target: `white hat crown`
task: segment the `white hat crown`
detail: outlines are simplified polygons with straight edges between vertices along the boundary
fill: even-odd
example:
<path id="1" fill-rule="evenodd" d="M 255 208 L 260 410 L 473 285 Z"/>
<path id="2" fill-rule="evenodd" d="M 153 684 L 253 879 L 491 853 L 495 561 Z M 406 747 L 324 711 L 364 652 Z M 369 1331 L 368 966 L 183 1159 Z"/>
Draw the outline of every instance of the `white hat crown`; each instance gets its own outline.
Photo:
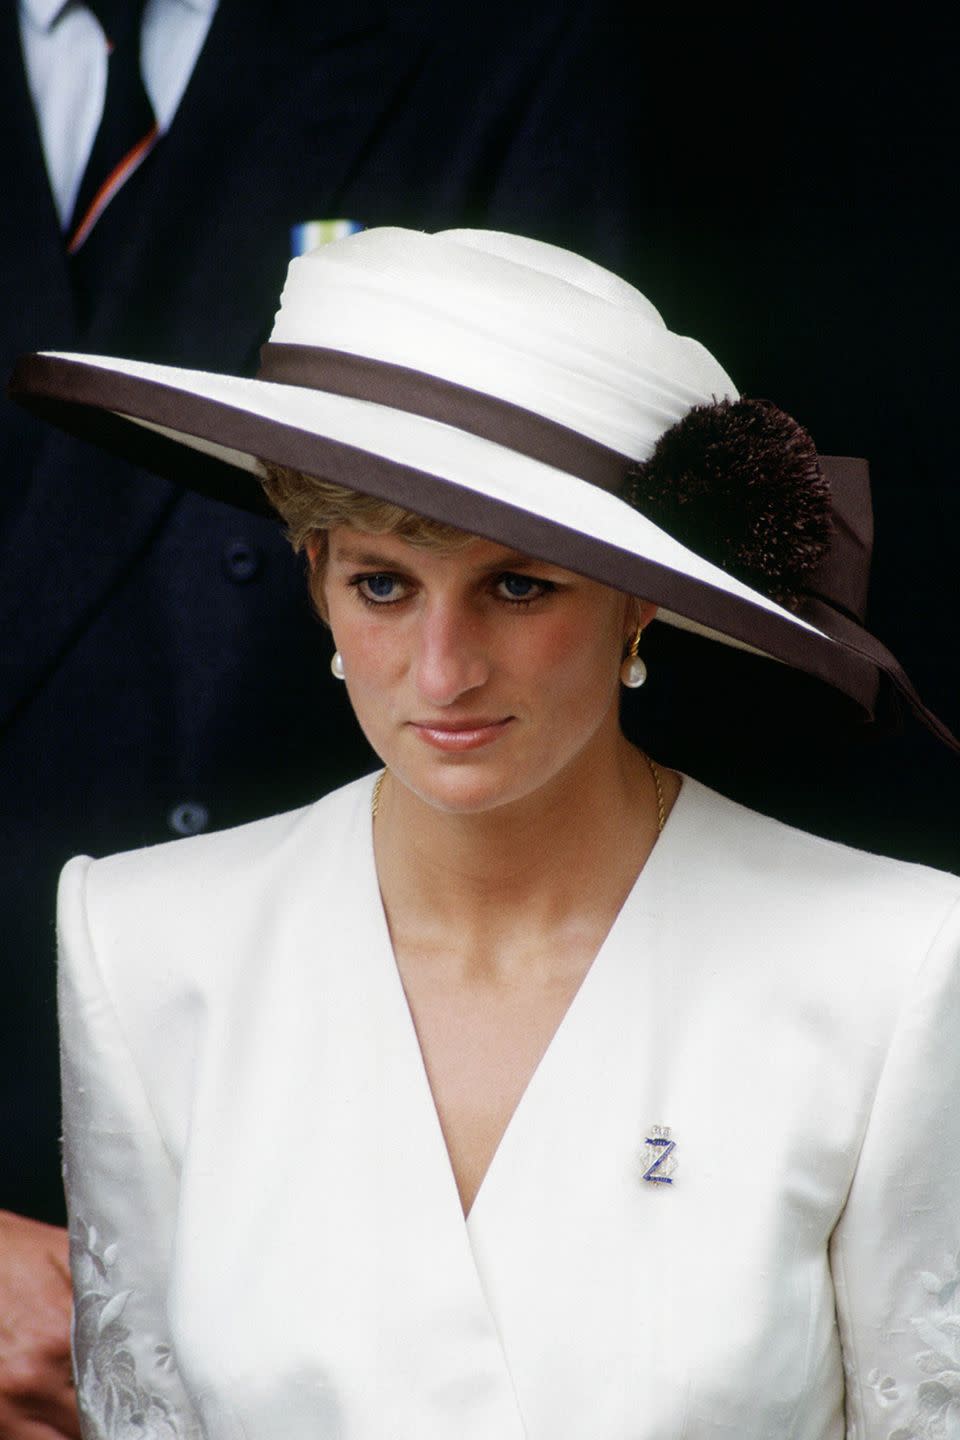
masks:
<path id="1" fill-rule="evenodd" d="M 360 233 L 292 261 L 270 342 L 337 351 L 403 367 L 504 400 L 571 429 L 635 461 L 649 458 L 660 436 L 696 405 L 738 396 L 730 377 L 698 341 L 669 332 L 655 307 L 637 289 L 592 262 L 544 242 L 498 232 L 459 230 L 430 235 L 388 227 Z"/>

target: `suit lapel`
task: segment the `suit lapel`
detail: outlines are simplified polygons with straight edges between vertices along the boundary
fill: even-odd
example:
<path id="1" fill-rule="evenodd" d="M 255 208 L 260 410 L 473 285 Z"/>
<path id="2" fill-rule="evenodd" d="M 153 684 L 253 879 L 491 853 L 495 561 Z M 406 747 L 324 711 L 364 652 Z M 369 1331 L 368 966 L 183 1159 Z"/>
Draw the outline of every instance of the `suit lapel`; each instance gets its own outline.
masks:
<path id="1" fill-rule="evenodd" d="M 363 923 L 368 929 L 376 1030 L 371 1060 L 379 1070 L 379 1112 L 373 1127 L 378 1139 L 378 1174 L 373 1179 L 380 1199 L 379 1233 L 393 1238 L 382 1246 L 389 1273 L 384 1275 L 383 1294 L 399 1297 L 407 1318 L 397 1314 L 397 1394 L 402 1393 L 404 1375 L 414 1373 L 424 1353 L 431 1355 L 436 1432 L 517 1440 L 525 1434 L 507 1357 L 478 1273 L 462 1213 L 456 1185 L 410 1012 L 398 973 L 380 898 L 372 846 L 368 790 L 356 812 L 357 837 L 346 852 L 362 853 Z M 456 1398 L 466 1384 L 481 1401 L 465 1416 Z M 444 1418 L 441 1407 L 451 1406 Z"/>
<path id="2" fill-rule="evenodd" d="M 130 467 L 106 457 L 91 466 L 82 455 L 85 448 L 59 435 L 40 438 L 36 463 L 24 497 L 6 528 L 0 597 L 0 628 L 4 636 L 0 686 L 0 729 L 16 715 L 50 673 L 163 522 L 179 493 L 171 484 L 133 471 Z"/>
<path id="3" fill-rule="evenodd" d="M 0 673 L 0 726 L 7 722 L 34 690 L 145 541 L 172 498 L 173 488 L 160 481 L 144 488 L 129 483 L 127 466 L 105 459 L 95 462 L 107 482 L 101 486 L 89 452 L 53 432 L 4 397 L 0 444 L 0 541 L 4 549 L 0 572 L 0 630 L 4 635 Z M 2 358 L 5 376 L 17 355 L 38 348 L 76 348 L 79 342 L 61 232 L 47 178 L 40 139 L 23 66 L 16 5 L 0 7 L 0 91 L 6 143 L 0 150 L 4 203 L 0 208 L 0 253 L 4 261 L 6 294 L 14 300 L 1 311 Z"/>
<path id="4" fill-rule="evenodd" d="M 237 1138 L 238 1176 L 256 1174 L 256 1204 L 240 1204 L 256 1231 L 207 1237 L 200 1277 L 210 1263 L 235 1271 L 237 1254 L 256 1253 L 256 1307 L 262 1331 L 282 1334 L 286 1363 L 295 1377 L 320 1367 L 340 1415 L 339 1433 L 361 1436 L 410 1435 L 478 1440 L 523 1440 L 524 1431 L 506 1359 L 477 1274 L 452 1173 L 394 959 L 380 899 L 371 838 L 371 776 L 312 806 L 292 843 L 277 851 L 252 902 L 265 925 L 243 926 L 235 983 L 240 1004 L 222 1031 L 241 1045 L 233 1062 L 210 1066 L 231 1088 L 229 1099 L 216 1096 L 200 1105 L 217 1127 L 213 1148 L 220 1146 L 222 1113 L 245 1113 L 250 1119 Z M 291 1304 L 289 1287 L 275 1283 L 291 1253 L 304 1257 L 300 1300 Z M 311 1392 L 300 1428 L 305 1434 L 317 1400 Z M 243 1183 L 212 1166 L 218 1184 Z M 262 1225 L 263 1217 L 283 1214 L 283 1226 Z M 255 1015 L 255 1045 L 243 1030 Z"/>
<path id="5" fill-rule="evenodd" d="M 668 1288 L 678 1209 L 671 1188 L 642 1184 L 640 1160 L 650 1125 L 681 1124 L 671 1084 L 669 1045 L 662 1017 L 675 1014 L 677 998 L 668 937 L 677 922 L 669 907 L 694 787 L 686 788 L 516 1109 L 466 1222 L 478 1270 L 510 1363 L 517 1395 L 531 1438 L 567 1433 L 609 1440 L 623 1433 L 624 1414 L 652 1415 L 658 1341 L 657 1298 Z M 603 1377 L 603 1383 L 584 1388 L 583 1375 Z"/>
<path id="6" fill-rule="evenodd" d="M 16 356 L 44 344 L 68 349 L 76 343 L 74 311 L 59 223 L 47 178 L 39 133 L 25 76 L 16 4 L 0 6 L 0 120 L 4 142 L 0 149 L 0 182 L 4 201 L 0 207 L 0 256 L 3 262 L 4 302 L 0 310 L 0 359 L 3 389 Z M 37 452 L 42 432 L 31 417 L 7 400 L 4 393 L 0 426 L 0 539 L 4 539 L 10 524 L 25 501 L 28 464 L 23 459 Z M 0 595 L 7 581 L 0 566 Z"/>
<path id="7" fill-rule="evenodd" d="M 3 258 L 5 303 L 0 311 L 0 326 L 5 358 L 32 348 L 38 334 L 47 337 L 50 345 L 67 346 L 76 340 L 72 298 L 59 222 L 47 177 L 39 132 L 24 69 L 16 3 L 0 7 L 0 112 L 2 116 L 4 144 L 0 147 L 0 175 L 3 187 L 3 203 L 0 207 L 0 254 Z"/>
<path id="8" fill-rule="evenodd" d="M 175 497 L 174 488 L 159 480 L 138 484 L 127 466 L 67 440 L 4 397 L 0 442 L 0 537 L 4 553 L 0 574 L 0 631 L 4 635 L 0 668 L 0 727 L 4 726 L 33 693 L 145 543 Z M 38 129 L 24 73 L 16 6 L 0 6 L 0 95 L 7 143 L 0 150 L 4 203 L 0 208 L 0 253 L 4 262 L 6 293 L 14 302 L 3 307 L 0 323 L 4 380 L 18 354 L 40 348 L 77 348 L 80 342 L 59 222 L 48 182 Z"/>

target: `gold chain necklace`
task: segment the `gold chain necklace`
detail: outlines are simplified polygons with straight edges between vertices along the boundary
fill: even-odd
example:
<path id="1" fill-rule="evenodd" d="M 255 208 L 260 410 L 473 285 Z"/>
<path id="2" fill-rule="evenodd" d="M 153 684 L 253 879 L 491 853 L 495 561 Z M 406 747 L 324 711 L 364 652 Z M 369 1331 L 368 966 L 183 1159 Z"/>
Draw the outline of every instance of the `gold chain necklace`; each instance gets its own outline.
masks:
<path id="1" fill-rule="evenodd" d="M 666 817 L 666 811 L 661 772 L 658 766 L 646 753 L 640 751 L 649 769 L 655 786 L 657 805 L 657 824 L 658 836 L 663 833 Z M 379 809 L 382 789 L 387 773 L 385 768 L 378 776 L 373 789 L 371 800 L 371 817 L 375 818 Z"/>
<path id="2" fill-rule="evenodd" d="M 654 782 L 657 804 L 657 828 L 658 836 L 663 832 L 666 819 L 666 806 L 661 773 L 659 767 L 646 752 L 640 752 L 648 767 Z"/>

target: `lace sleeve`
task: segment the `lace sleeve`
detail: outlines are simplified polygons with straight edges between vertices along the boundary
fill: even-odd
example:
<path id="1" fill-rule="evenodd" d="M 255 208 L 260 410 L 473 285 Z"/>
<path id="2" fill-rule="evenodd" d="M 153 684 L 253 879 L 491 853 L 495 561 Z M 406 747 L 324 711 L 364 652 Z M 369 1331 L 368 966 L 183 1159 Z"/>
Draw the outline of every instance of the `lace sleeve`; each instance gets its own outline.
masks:
<path id="1" fill-rule="evenodd" d="M 848 1440 L 952 1440 L 960 1435 L 960 913 L 956 906 L 938 933 L 901 1015 L 887 1055 L 847 1206 L 834 1234 L 831 1250 L 846 1378 Z"/>
<path id="2" fill-rule="evenodd" d="M 64 1171 L 68 1204 L 74 1296 L 74 1367 L 84 1440 L 193 1440 L 202 1432 L 181 1382 L 167 1329 L 166 1310 L 167 1275 L 177 1194 L 177 1174 L 162 1141 L 98 964 L 86 916 L 85 892 L 90 861 L 82 857 L 70 862 L 61 879 L 58 922 L 60 951 L 59 988 L 64 1125 Z"/>

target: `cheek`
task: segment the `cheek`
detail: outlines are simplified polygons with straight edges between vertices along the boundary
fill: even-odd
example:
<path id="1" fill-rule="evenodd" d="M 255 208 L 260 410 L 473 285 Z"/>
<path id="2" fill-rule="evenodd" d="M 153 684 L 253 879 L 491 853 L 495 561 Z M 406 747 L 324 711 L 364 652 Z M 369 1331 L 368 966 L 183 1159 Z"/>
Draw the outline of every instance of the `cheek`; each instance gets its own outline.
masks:
<path id="1" fill-rule="evenodd" d="M 399 697 L 403 692 L 403 648 L 399 641 L 396 625 L 382 620 L 351 595 L 331 597 L 329 620 L 335 645 L 343 657 L 347 693 L 358 723 L 375 750 L 379 749 Z"/>
<path id="2" fill-rule="evenodd" d="M 544 695 L 549 694 L 557 705 L 571 707 L 582 714 L 586 723 L 596 712 L 604 713 L 617 689 L 621 648 L 619 615 L 564 616 L 525 643 L 521 639 L 514 652 L 514 665 L 525 669 L 527 675 Z"/>
<path id="3" fill-rule="evenodd" d="M 402 653 L 394 627 L 365 618 L 359 622 L 352 616 L 347 622 L 334 623 L 333 630 L 335 643 L 344 659 L 348 694 L 361 719 L 360 711 L 369 709 L 372 702 L 381 710 L 403 670 Z"/>
<path id="4" fill-rule="evenodd" d="M 352 591 L 345 588 L 335 589 L 327 585 L 325 593 L 328 619 L 337 649 L 350 657 L 351 669 L 356 674 L 375 661 L 388 655 L 392 648 L 389 643 L 388 624 L 380 620 L 375 611 L 364 605 Z"/>

